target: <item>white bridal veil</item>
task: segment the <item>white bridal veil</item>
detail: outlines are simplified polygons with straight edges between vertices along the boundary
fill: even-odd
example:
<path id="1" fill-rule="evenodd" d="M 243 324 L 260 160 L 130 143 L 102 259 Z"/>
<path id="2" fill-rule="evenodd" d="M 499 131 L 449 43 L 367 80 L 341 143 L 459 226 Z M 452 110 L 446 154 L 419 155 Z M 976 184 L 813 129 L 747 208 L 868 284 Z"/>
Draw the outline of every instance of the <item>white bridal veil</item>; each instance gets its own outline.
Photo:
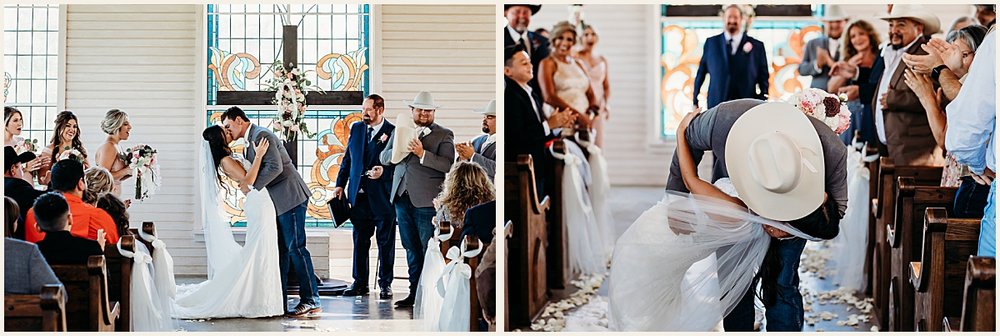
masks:
<path id="1" fill-rule="evenodd" d="M 237 258 L 240 252 L 241 247 L 235 240 L 230 225 L 224 218 L 221 206 L 223 203 L 218 182 L 218 173 L 212 157 L 210 146 L 207 141 L 202 141 L 202 155 L 201 170 L 202 174 L 201 189 L 201 203 L 204 207 L 201 212 L 207 253 L 208 273 L 208 279 L 213 279 L 216 271 L 227 265 Z"/>

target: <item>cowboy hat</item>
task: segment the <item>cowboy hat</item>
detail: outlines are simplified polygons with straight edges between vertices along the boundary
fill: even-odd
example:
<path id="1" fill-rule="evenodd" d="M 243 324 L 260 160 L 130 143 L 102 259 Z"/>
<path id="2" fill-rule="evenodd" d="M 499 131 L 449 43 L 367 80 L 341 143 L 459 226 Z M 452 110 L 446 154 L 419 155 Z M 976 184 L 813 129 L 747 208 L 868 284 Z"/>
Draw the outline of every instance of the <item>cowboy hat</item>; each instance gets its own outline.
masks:
<path id="1" fill-rule="evenodd" d="M 930 35 L 940 32 L 940 21 L 938 17 L 924 7 L 919 5 L 899 4 L 895 4 L 892 8 L 890 13 L 879 18 L 886 21 L 893 19 L 909 19 L 921 23 L 924 27 L 924 35 Z"/>
<path id="2" fill-rule="evenodd" d="M 413 108 L 418 108 L 428 110 L 437 110 L 440 106 L 435 104 L 430 92 L 426 91 L 420 91 L 415 97 L 412 101 L 407 103 L 407 105 Z"/>
<path id="3" fill-rule="evenodd" d="M 537 13 L 540 9 L 541 5 L 516 4 L 515 4 L 505 4 L 504 7 L 504 12 L 506 12 L 509 8 L 518 6 L 522 6 L 527 7 L 531 10 L 531 14 L 533 15 Z"/>
<path id="4" fill-rule="evenodd" d="M 483 109 L 477 109 L 473 111 L 482 114 L 496 116 L 496 99 L 492 99 Z"/>
<path id="5" fill-rule="evenodd" d="M 766 218 L 779 221 L 787 221 L 801 218 L 815 211 L 824 202 L 825 179 L 823 150 L 818 134 L 807 116 L 792 104 L 781 102 L 768 102 L 752 108 L 739 117 L 733 125 L 726 140 L 726 166 L 733 184 L 742 201 L 755 213 Z"/>
<path id="6" fill-rule="evenodd" d="M 825 22 L 846 20 L 849 18 L 840 5 L 827 5 L 825 8 L 824 14 L 822 17 L 818 17 L 819 20 Z"/>

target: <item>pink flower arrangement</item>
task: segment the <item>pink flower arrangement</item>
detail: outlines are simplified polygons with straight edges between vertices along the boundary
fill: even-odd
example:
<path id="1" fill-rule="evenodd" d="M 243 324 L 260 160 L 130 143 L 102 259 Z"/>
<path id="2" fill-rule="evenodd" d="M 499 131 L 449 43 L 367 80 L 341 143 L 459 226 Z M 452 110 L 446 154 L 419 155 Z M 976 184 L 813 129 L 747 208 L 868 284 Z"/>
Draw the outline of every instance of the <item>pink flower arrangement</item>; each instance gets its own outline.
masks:
<path id="1" fill-rule="evenodd" d="M 157 161 L 157 151 L 148 145 L 140 144 L 127 149 L 124 154 L 123 158 L 128 167 L 135 172 L 136 180 L 135 199 L 142 200 L 151 196 L 159 187 L 161 178 Z"/>
<path id="2" fill-rule="evenodd" d="M 846 95 L 835 95 L 819 89 L 812 88 L 808 88 L 789 97 L 786 101 L 794 105 L 807 115 L 823 122 L 839 135 L 848 129 L 850 125 L 851 113 L 847 107 L 846 102 Z"/>

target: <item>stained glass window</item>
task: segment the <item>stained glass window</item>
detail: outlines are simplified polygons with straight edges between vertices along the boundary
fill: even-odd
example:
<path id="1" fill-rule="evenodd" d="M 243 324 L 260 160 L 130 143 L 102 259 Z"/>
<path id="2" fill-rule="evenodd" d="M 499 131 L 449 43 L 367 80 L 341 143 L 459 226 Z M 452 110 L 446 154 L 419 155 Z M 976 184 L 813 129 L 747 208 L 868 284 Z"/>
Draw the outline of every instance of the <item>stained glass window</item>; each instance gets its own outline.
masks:
<path id="1" fill-rule="evenodd" d="M 21 138 L 38 140 L 40 146 L 44 146 L 51 135 L 48 130 L 56 113 L 57 92 L 59 11 L 59 5 L 6 5 L 4 9 L 4 56 L 3 105 L 15 107 L 22 112 L 24 123 Z"/>
<path id="2" fill-rule="evenodd" d="M 298 25 L 298 51 L 296 67 L 309 72 L 305 75 L 324 91 L 362 91 L 366 96 L 369 92 L 368 50 L 370 34 L 369 5 L 239 5 L 207 5 L 207 46 L 208 50 L 207 125 L 217 124 L 220 114 L 230 106 L 216 105 L 217 91 L 259 91 L 265 89 L 261 85 L 273 76 L 268 70 L 274 61 L 282 59 L 282 25 Z M 311 190 L 307 213 L 307 227 L 320 227 L 333 226 L 326 204 L 331 196 L 342 155 L 346 147 L 350 124 L 360 120 L 360 106 L 348 106 L 310 105 L 305 115 L 309 129 L 318 133 L 314 138 L 299 136 L 297 152 L 298 161 L 297 168 Z M 245 225 L 241 207 L 244 197 L 231 183 L 226 192 L 227 212 L 235 226 Z M 255 124 L 267 127 L 276 113 L 274 106 L 241 106 Z"/>
<path id="3" fill-rule="evenodd" d="M 722 32 L 723 23 L 719 17 L 694 18 L 688 17 L 681 18 L 663 17 L 661 21 L 661 52 L 659 60 L 660 79 L 661 139 L 670 140 L 674 138 L 677 126 L 685 114 L 691 111 L 694 81 L 706 39 Z M 820 23 L 811 17 L 793 18 L 780 18 L 758 17 L 753 20 L 749 35 L 763 42 L 770 67 L 769 96 L 771 100 L 780 100 L 791 94 L 809 86 L 810 77 L 800 76 L 797 71 L 806 42 L 823 34 Z M 699 95 L 699 100 L 707 101 L 708 78 Z M 815 6 L 815 13 L 821 14 L 822 6 Z"/>

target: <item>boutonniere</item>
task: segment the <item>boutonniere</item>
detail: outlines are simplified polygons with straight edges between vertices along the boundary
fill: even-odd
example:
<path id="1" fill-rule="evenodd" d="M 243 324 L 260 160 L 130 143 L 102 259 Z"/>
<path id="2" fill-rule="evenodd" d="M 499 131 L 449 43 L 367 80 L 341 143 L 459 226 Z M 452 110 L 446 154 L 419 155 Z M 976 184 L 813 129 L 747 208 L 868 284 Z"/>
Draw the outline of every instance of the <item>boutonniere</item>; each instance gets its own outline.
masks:
<path id="1" fill-rule="evenodd" d="M 420 130 L 419 135 L 420 138 L 424 137 L 431 133 L 431 129 L 428 127 L 424 127 Z"/>
<path id="2" fill-rule="evenodd" d="M 387 141 L 388 137 L 386 134 L 382 134 L 380 138 L 377 140 L 381 143 L 385 143 Z"/>
<path id="3" fill-rule="evenodd" d="M 743 50 L 745 53 L 749 53 L 752 49 L 753 47 L 751 43 L 750 42 L 746 42 L 743 46 Z"/>

